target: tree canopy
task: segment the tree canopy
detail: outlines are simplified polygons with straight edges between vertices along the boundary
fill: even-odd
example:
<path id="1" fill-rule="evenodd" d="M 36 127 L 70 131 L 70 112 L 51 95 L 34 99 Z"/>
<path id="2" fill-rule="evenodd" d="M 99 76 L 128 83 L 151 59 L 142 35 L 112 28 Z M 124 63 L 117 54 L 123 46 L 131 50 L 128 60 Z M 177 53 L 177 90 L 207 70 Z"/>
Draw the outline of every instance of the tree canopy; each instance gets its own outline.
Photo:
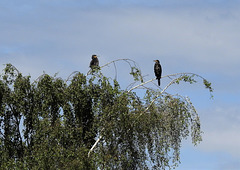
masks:
<path id="1" fill-rule="evenodd" d="M 162 89 L 157 87 L 153 88 L 146 86 L 155 79 L 144 81 L 140 68 L 132 60 L 123 59 L 110 62 L 94 72 L 89 71 L 87 75 L 79 72 L 74 72 L 65 80 L 56 76 L 45 74 L 41 75 L 37 80 L 31 81 L 31 76 L 25 76 L 12 65 L 7 63 L 0 78 L 0 163 L 0 169 L 113 169 L 156 169 L 175 168 L 180 162 L 180 154 L 181 142 L 190 135 L 194 145 L 202 141 L 199 116 L 189 98 L 176 94 L 168 94 L 167 89 L 172 85 L 182 82 L 196 83 L 197 79 L 201 79 L 205 87 L 212 93 L 211 83 L 199 75 L 191 73 L 180 73 L 164 76 L 170 83 Z M 130 67 L 130 73 L 133 77 L 133 83 L 126 89 L 122 89 L 116 79 L 104 76 L 101 71 L 106 65 L 114 64 L 119 61 L 126 61 Z M 141 98 L 135 90 L 140 88 L 143 94 Z"/>

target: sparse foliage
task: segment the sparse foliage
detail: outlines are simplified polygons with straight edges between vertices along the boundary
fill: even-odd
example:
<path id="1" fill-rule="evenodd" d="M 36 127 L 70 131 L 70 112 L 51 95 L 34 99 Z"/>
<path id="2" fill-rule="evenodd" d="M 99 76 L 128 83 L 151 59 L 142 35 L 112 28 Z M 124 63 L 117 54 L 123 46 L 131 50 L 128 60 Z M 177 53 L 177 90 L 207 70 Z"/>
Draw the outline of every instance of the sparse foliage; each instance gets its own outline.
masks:
<path id="1" fill-rule="evenodd" d="M 7 64 L 1 76 L 0 83 L 0 125 L 1 129 L 0 134 L 0 169 L 99 169 L 156 169 L 175 168 L 180 162 L 180 154 L 181 142 L 189 136 L 192 136 L 192 141 L 195 145 L 201 141 L 200 119 L 194 107 L 189 98 L 177 95 L 167 93 L 167 89 L 173 84 L 177 84 L 181 81 L 192 83 L 196 83 L 195 77 L 201 78 L 206 88 L 213 92 L 210 82 L 198 75 L 190 73 L 182 73 L 165 76 L 161 78 L 171 77 L 169 84 L 162 90 L 146 87 L 146 85 L 154 80 L 144 81 L 140 70 L 133 60 L 122 59 L 130 64 L 130 74 L 134 77 L 134 82 L 140 81 L 140 84 L 125 90 L 121 89 L 119 84 L 116 79 L 112 80 L 104 76 L 100 70 L 87 75 L 75 71 L 66 81 L 60 78 L 46 74 L 42 75 L 35 81 L 31 83 L 30 76 L 23 76 L 12 64 Z M 134 90 L 141 87 L 145 97 L 140 98 Z M 122 60 L 117 60 L 110 63 L 114 63 Z"/>

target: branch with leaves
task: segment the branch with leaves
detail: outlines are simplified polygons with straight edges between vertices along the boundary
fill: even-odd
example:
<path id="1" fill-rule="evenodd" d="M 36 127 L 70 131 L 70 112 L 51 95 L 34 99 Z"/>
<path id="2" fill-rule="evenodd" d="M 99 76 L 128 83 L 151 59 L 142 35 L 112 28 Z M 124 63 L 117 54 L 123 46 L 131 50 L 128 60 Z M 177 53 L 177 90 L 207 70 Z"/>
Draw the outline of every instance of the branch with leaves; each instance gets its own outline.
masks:
<path id="1" fill-rule="evenodd" d="M 198 82 L 193 78 L 196 77 L 197 77 L 203 80 L 203 83 L 205 86 L 209 91 L 212 97 L 213 88 L 211 87 L 211 83 L 206 80 L 206 79 L 199 75 L 194 73 L 176 73 L 174 74 L 173 74 L 162 76 L 162 80 L 164 78 L 168 78 L 171 80 L 155 97 L 146 108 L 145 110 L 138 115 L 137 119 L 141 116 L 148 111 L 153 104 L 162 94 L 166 93 L 166 91 L 171 85 L 175 84 L 179 84 L 181 81 L 190 83 L 191 84 Z M 141 80 L 141 83 L 129 89 L 127 92 L 128 93 L 132 92 L 132 91 L 141 87 L 143 87 L 143 89 L 149 89 L 145 85 L 156 80 L 155 78 L 149 80 L 144 82 L 143 81 L 141 73 L 138 68 L 134 67 L 133 68 L 130 64 L 131 70 L 130 74 L 134 77 L 134 82 Z M 87 156 L 89 157 L 91 153 L 103 137 L 101 134 L 87 154 L 89 155 Z M 177 95 L 180 97 L 184 99 L 190 106 L 195 113 L 196 113 L 196 110 L 188 97 L 184 97 L 180 95 Z M 127 61 L 130 59 L 120 59 L 108 63 L 101 67 L 102 68 L 118 61 L 125 60 L 123 61 Z M 104 129 L 104 128 L 100 131 L 102 132 Z"/>

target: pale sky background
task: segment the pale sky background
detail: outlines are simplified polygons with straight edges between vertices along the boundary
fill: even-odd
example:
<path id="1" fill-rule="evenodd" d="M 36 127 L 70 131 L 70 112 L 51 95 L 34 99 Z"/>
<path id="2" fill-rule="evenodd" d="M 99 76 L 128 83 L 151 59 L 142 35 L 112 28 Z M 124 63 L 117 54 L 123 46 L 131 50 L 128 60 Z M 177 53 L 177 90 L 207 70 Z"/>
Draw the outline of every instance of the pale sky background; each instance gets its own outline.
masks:
<path id="1" fill-rule="evenodd" d="M 211 95 L 200 85 L 187 85 L 183 83 L 178 86 L 170 87 L 169 92 L 174 91 L 185 96 L 189 96 L 196 107 L 200 116 L 203 132 L 203 141 L 195 148 L 190 141 L 184 141 L 181 152 L 181 163 L 177 170 L 235 170 L 240 169 L 240 75 L 240 0 L 234 0 L 100 0 L 20 0 L 0 0 L 0 71 L 4 68 L 3 64 L 11 63 L 26 75 L 31 75 L 33 80 L 43 73 L 43 71 L 51 75 L 59 71 L 58 76 L 65 78 L 74 71 L 79 71 L 83 73 L 87 73 L 92 53 L 99 55 L 100 65 L 119 58 L 129 58 L 135 60 L 141 68 L 143 74 L 147 75 L 146 80 L 154 78 L 153 59 L 160 59 L 163 69 L 163 75 L 182 72 L 193 72 L 201 75 L 211 82 L 214 89 L 214 100 L 209 99 Z M 123 86 L 130 80 L 125 78 L 128 74 L 129 69 L 127 64 L 117 64 L 118 72 L 118 79 Z M 114 69 L 110 67 L 103 70 L 106 74 L 114 76 Z M 162 79 L 162 87 L 167 83 L 168 79 Z"/>

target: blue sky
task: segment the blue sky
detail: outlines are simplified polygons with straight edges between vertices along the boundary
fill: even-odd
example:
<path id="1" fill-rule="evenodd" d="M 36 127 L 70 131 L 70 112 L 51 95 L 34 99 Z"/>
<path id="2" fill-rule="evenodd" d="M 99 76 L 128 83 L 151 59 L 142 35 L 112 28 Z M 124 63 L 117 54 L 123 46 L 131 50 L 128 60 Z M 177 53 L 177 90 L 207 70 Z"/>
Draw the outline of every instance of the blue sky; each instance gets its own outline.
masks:
<path id="1" fill-rule="evenodd" d="M 30 74 L 33 80 L 44 72 L 54 75 L 57 71 L 59 76 L 65 78 L 74 71 L 87 72 L 92 53 L 100 55 L 100 65 L 119 58 L 130 58 L 137 61 L 147 79 L 153 78 L 153 59 L 160 59 L 163 69 L 163 75 L 181 72 L 193 72 L 201 75 L 212 82 L 214 90 L 214 100 L 210 100 L 208 92 L 201 85 L 191 86 L 182 84 L 178 87 L 172 87 L 169 92 L 175 92 L 191 98 L 199 113 L 204 133 L 203 140 L 196 148 L 188 141 L 183 142 L 181 158 L 182 164 L 176 169 L 197 169 L 212 170 L 239 169 L 240 165 L 240 98 L 240 73 L 239 69 L 240 61 L 240 1 L 236 0 L 140 0 L 102 1 L 92 0 L 88 1 L 66 0 L 38 0 L 34 1 L 26 0 L 19 1 L 0 0 L 0 70 L 4 68 L 3 64 L 10 62 L 26 75 Z M 128 70 L 127 64 L 117 64 L 118 72 L 118 78 L 121 84 L 126 85 L 126 78 Z M 114 69 L 110 67 L 103 70 L 107 75 L 114 76 Z M 167 79 L 162 79 L 163 86 L 167 83 Z"/>

